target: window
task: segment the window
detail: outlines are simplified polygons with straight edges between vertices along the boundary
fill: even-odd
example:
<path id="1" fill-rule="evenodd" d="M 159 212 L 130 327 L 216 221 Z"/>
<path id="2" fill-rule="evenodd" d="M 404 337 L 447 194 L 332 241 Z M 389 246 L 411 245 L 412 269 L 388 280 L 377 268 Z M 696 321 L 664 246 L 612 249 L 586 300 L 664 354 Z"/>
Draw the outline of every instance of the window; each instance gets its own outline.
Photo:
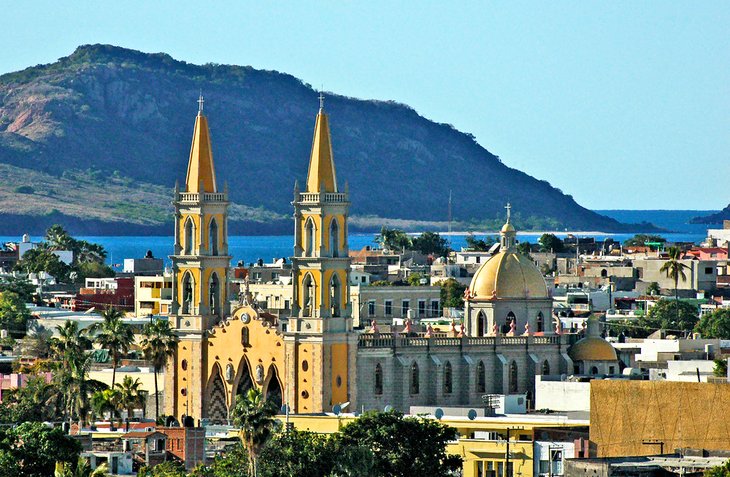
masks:
<path id="1" fill-rule="evenodd" d="M 262 277 L 262 273 L 260 272 L 254 272 L 253 275 L 253 280 L 258 281 L 260 281 Z"/>
<path id="2" fill-rule="evenodd" d="M 444 394 L 452 394 L 452 368 L 450 362 L 447 361 L 444 366 L 443 377 L 444 378 L 443 389 Z"/>
<path id="3" fill-rule="evenodd" d="M 331 317 L 340 317 L 340 302 L 341 290 L 339 277 L 335 273 L 332 277 L 330 284 L 330 297 Z"/>
<path id="4" fill-rule="evenodd" d="M 419 368 L 416 362 L 413 362 L 411 368 L 410 392 L 410 394 L 419 394 L 420 389 L 419 376 Z"/>
<path id="5" fill-rule="evenodd" d="M 309 317 L 313 316 L 313 311 L 315 304 L 315 288 L 313 282 L 312 276 L 309 274 L 307 274 L 303 282 L 303 316 L 305 317 Z"/>
<path id="6" fill-rule="evenodd" d="M 209 234 L 209 240 L 211 255 L 218 255 L 218 243 L 219 239 L 218 234 L 218 227 L 216 222 L 214 218 L 210 221 Z"/>
<path id="7" fill-rule="evenodd" d="M 551 449 L 550 454 L 551 474 L 554 476 L 563 475 L 564 471 L 563 466 L 563 449 Z"/>
<path id="8" fill-rule="evenodd" d="M 375 368 L 375 387 L 374 391 L 376 395 L 383 395 L 383 371 L 381 365 L 378 363 Z"/>
<path id="9" fill-rule="evenodd" d="M 614 373 L 615 375 L 615 367 L 613 366 L 609 366 L 609 374 L 613 375 Z"/>
<path id="10" fill-rule="evenodd" d="M 486 376 L 484 363 L 480 360 L 476 368 L 476 389 L 478 393 L 482 393 L 486 392 Z"/>
<path id="11" fill-rule="evenodd" d="M 435 300 L 431 300 L 430 306 L 431 312 L 431 317 L 438 317 L 439 315 L 439 300 L 433 299 Z"/>
<path id="12" fill-rule="evenodd" d="M 598 368 L 596 366 L 592 366 L 590 371 L 591 375 L 597 375 L 598 373 Z"/>
<path id="13" fill-rule="evenodd" d="M 372 300 L 368 301 L 368 316 L 373 317 L 375 316 L 376 312 L 376 304 L 375 300 Z"/>
<path id="14" fill-rule="evenodd" d="M 545 331 L 544 326 L 544 317 L 542 313 L 543 312 L 539 312 L 537 316 L 536 323 L 536 331 L 539 332 L 543 332 Z"/>
<path id="15" fill-rule="evenodd" d="M 517 393 L 518 389 L 518 370 L 516 362 L 512 361 L 510 365 L 509 374 L 509 392 L 513 394 L 513 393 Z"/>
<path id="16" fill-rule="evenodd" d="M 339 228 L 337 219 L 332 219 L 330 231 L 330 249 L 332 257 L 339 257 Z"/>
<path id="17" fill-rule="evenodd" d="M 402 300 L 402 307 L 401 314 L 404 318 L 408 316 L 408 312 L 410 309 L 410 301 L 408 300 Z"/>
<path id="18" fill-rule="evenodd" d="M 192 255 L 194 250 L 194 224 L 191 218 L 188 218 L 185 223 L 184 230 L 183 255 Z"/>
<path id="19" fill-rule="evenodd" d="M 392 316 L 392 300 L 385 300 L 384 305 L 384 312 L 385 316 Z"/>
<path id="20" fill-rule="evenodd" d="M 310 257 L 314 256 L 316 234 L 316 230 L 312 219 L 310 218 L 306 221 L 305 228 L 305 235 L 304 239 L 305 243 L 305 256 Z"/>
<path id="21" fill-rule="evenodd" d="M 183 293 L 182 314 L 189 314 L 193 313 L 192 306 L 193 292 L 193 288 L 192 277 L 190 273 L 186 273 L 183 279 Z"/>
<path id="22" fill-rule="evenodd" d="M 541 374 L 544 375 L 549 375 L 550 373 L 550 366 L 548 361 L 546 360 L 545 360 L 542 365 Z"/>
<path id="23" fill-rule="evenodd" d="M 477 336 L 486 336 L 486 317 L 482 311 L 480 311 L 477 315 Z"/>
<path id="24" fill-rule="evenodd" d="M 218 278 L 216 273 L 213 273 L 211 277 L 209 289 L 209 307 L 211 315 L 218 315 L 220 310 L 219 309 L 219 301 L 220 303 L 219 294 L 219 283 Z"/>
<path id="25" fill-rule="evenodd" d="M 705 274 L 711 275 L 712 273 L 713 275 L 713 268 L 711 267 L 705 267 Z"/>
<path id="26" fill-rule="evenodd" d="M 250 344 L 249 337 L 249 331 L 248 327 L 244 326 L 241 331 L 241 343 L 243 346 L 247 346 Z"/>
<path id="27" fill-rule="evenodd" d="M 419 300 L 418 303 L 418 315 L 419 317 L 423 317 L 425 316 L 426 308 L 426 300 Z"/>

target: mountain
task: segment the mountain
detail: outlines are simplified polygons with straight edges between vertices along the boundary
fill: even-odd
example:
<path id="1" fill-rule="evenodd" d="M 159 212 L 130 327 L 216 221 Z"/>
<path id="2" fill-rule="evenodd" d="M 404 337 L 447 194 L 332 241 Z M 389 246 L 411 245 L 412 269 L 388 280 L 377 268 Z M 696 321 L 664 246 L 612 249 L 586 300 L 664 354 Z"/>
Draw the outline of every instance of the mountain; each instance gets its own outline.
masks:
<path id="1" fill-rule="evenodd" d="M 719 212 L 707 215 L 698 216 L 691 219 L 690 223 L 697 224 L 722 224 L 726 220 L 730 220 L 730 204 Z"/>
<path id="2" fill-rule="evenodd" d="M 316 91 L 291 75 L 246 67 L 214 64 L 196 65 L 175 60 L 166 54 L 149 54 L 108 45 L 86 45 L 56 62 L 0 76 L 0 174 L 7 179 L 0 182 L 0 233 L 38 232 L 50 223 L 63 222 L 72 232 L 121 234 L 171 233 L 171 191 L 175 181 L 184 179 L 199 91 L 204 92 L 219 183 L 228 182 L 232 203 L 230 233 L 290 233 L 291 202 L 294 179 L 305 180 L 314 121 L 318 105 Z M 429 121 L 407 106 L 390 101 L 368 101 L 330 94 L 326 98 L 340 187 L 349 182 L 353 229 L 379 229 L 383 223 L 412 229 L 446 229 L 449 194 L 452 190 L 454 228 L 495 227 L 503 222 L 505 202 L 512 202 L 515 221 L 520 228 L 619 231 L 654 231 L 652 224 L 628 225 L 585 209 L 552 185 L 509 167 L 475 141 L 473 136 L 457 131 L 453 126 Z"/>

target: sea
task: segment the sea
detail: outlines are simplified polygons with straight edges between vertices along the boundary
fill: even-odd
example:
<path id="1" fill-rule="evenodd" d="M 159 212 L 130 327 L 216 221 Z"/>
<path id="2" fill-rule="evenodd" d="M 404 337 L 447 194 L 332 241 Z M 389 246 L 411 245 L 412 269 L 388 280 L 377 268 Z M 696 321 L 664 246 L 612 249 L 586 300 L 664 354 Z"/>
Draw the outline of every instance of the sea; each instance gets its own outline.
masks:
<path id="1" fill-rule="evenodd" d="M 605 210 L 597 212 L 625 223 L 650 222 L 671 232 L 660 234 L 670 242 L 701 242 L 706 236 L 707 225 L 688 223 L 691 218 L 716 212 L 695 210 L 674 211 L 666 210 L 643 211 L 637 210 Z M 100 244 L 108 251 L 107 262 L 115 268 L 120 268 L 125 258 L 142 258 L 149 249 L 155 257 L 164 259 L 167 266 L 170 262 L 169 256 L 173 248 L 173 236 L 81 236 L 76 238 Z M 232 264 L 248 265 L 262 258 L 266 263 L 279 258 L 287 258 L 293 256 L 293 235 L 281 235 L 277 236 L 229 236 L 229 252 L 232 257 Z M 629 233 L 606 233 L 598 231 L 563 231 L 518 232 L 518 240 L 534 243 L 545 232 L 553 233 L 557 236 L 563 238 L 570 234 L 580 237 L 592 237 L 602 241 L 608 238 L 623 242 L 635 234 Z M 366 246 L 376 246 L 376 233 L 356 233 L 349 236 L 349 250 L 359 250 Z M 458 250 L 466 245 L 467 232 L 442 233 L 449 241 L 451 248 Z M 498 236 L 498 231 L 473 232 L 475 237 Z M 0 236 L 0 243 L 20 241 L 20 236 Z M 31 241 L 40 241 L 42 237 L 32 236 Z"/>

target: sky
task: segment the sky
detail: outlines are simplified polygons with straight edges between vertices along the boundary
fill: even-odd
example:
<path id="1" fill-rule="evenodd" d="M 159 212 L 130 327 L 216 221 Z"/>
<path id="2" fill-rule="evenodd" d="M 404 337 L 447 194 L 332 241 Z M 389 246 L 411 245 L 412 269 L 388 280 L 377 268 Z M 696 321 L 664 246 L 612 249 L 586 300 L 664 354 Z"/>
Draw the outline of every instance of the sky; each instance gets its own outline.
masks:
<path id="1" fill-rule="evenodd" d="M 397 1 L 270 2 L 266 1 L 29 1 L 4 2 L 0 32 L 0 73 L 14 71 L 67 56 L 80 44 L 107 43 L 148 52 L 164 52 L 184 62 L 237 64 L 285 72 L 326 91 L 366 99 L 392 100 L 409 105 L 425 117 L 475 135 L 477 141 L 509 166 L 551 183 L 590 209 L 721 209 L 730 201 L 730 2 L 622 1 L 497 2 Z"/>

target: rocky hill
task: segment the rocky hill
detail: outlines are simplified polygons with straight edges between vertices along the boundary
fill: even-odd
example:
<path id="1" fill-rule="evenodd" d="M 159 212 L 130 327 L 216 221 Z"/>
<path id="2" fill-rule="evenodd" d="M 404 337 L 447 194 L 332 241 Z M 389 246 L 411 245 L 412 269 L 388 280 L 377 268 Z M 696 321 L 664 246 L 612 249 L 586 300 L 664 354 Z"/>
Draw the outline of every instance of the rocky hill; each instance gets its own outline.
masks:
<path id="1" fill-rule="evenodd" d="M 227 181 L 233 203 L 231 233 L 289 233 L 293 182 L 305 178 L 318 94 L 308 85 L 290 75 L 247 67 L 211 64 L 195 65 L 177 61 L 165 54 L 149 54 L 107 45 L 86 45 L 54 63 L 0 76 L 0 177 L 0 233 L 36 232 L 50 223 L 63 222 L 72 232 L 121 234 L 142 233 L 171 233 L 170 194 L 176 179 L 184 178 L 199 90 L 204 92 L 219 182 Z M 545 182 L 510 167 L 474 141 L 473 136 L 425 119 L 408 106 L 392 102 L 366 101 L 330 94 L 326 95 L 339 181 L 348 181 L 352 196 L 352 229 L 378 229 L 384 223 L 414 229 L 446 227 L 449 190 L 453 190 L 454 227 L 494 227 L 503 221 L 505 201 L 513 204 L 517 224 L 523 228 L 622 231 L 651 231 L 651 224 L 625 225 L 579 206 L 572 198 Z"/>
<path id="2" fill-rule="evenodd" d="M 707 225 L 722 224 L 726 220 L 730 220 L 730 204 L 727 207 L 716 213 L 704 216 L 699 216 L 692 219 L 689 223 L 698 224 L 709 224 Z"/>

